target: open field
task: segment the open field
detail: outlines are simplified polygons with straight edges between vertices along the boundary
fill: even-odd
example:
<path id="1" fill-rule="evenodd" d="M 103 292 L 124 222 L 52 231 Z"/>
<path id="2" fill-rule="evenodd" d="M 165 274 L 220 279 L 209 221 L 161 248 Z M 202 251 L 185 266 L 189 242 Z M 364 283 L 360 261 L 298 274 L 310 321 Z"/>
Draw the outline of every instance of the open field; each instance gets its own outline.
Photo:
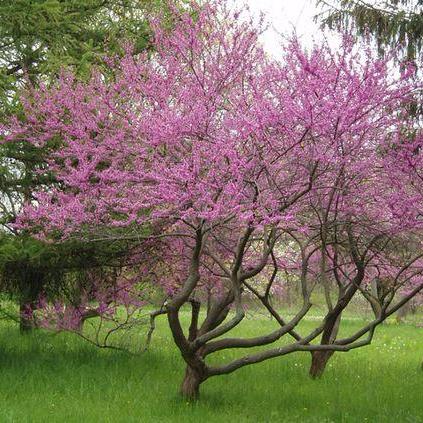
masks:
<path id="1" fill-rule="evenodd" d="M 0 422 L 195 422 L 199 421 L 212 422 L 365 422 L 423 422 L 423 371 L 419 368 L 423 355 L 423 329 L 410 325 L 389 324 L 380 327 L 372 346 L 334 356 L 323 378 L 316 381 L 310 380 L 307 374 L 310 358 L 307 353 L 299 353 L 244 368 L 228 376 L 213 378 L 203 384 L 200 401 L 193 405 L 185 404 L 177 394 L 184 367 L 167 331 L 166 324 L 163 318 L 159 323 L 150 350 L 146 353 L 136 356 L 109 350 L 101 350 L 70 334 L 53 335 L 39 331 L 33 335 L 20 336 L 15 326 L 4 322 L 0 328 Z M 240 330 L 245 335 L 253 335 L 258 325 L 272 327 L 273 322 L 255 317 L 247 321 Z M 361 322 L 349 319 L 343 328 L 347 332 L 352 331 Z M 230 358 L 227 352 L 215 360 L 226 360 Z M 231 351 L 231 357 L 240 354 L 236 351 Z M 311 327 L 312 320 L 304 324 Z"/>

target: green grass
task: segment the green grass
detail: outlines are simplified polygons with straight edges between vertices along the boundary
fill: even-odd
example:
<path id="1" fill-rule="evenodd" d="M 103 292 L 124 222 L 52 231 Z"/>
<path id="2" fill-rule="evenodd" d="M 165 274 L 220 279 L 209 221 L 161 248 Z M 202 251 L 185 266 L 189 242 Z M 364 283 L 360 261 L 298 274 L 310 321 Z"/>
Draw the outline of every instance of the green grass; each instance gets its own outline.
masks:
<path id="1" fill-rule="evenodd" d="M 334 356 L 323 378 L 314 382 L 307 375 L 310 358 L 308 353 L 298 353 L 241 369 L 230 375 L 209 379 L 201 388 L 201 400 L 193 405 L 182 402 L 177 393 L 184 367 L 162 319 L 159 324 L 149 352 L 136 356 L 114 351 L 97 349 L 71 334 L 53 335 L 39 331 L 30 336 L 20 336 L 15 325 L 4 323 L 0 327 L 0 422 L 257 422 L 423 422 L 423 373 L 419 368 L 423 355 L 423 329 L 407 325 L 385 325 L 379 329 L 375 341 L 371 346 Z M 272 327 L 273 323 L 265 319 L 248 319 L 239 332 L 247 336 Z M 239 355 L 240 351 L 229 351 L 214 359 L 220 361 Z M 346 323 L 344 331 L 350 332 L 359 326 L 360 321 L 352 320 Z M 313 322 L 306 322 L 302 329 L 310 328 Z"/>

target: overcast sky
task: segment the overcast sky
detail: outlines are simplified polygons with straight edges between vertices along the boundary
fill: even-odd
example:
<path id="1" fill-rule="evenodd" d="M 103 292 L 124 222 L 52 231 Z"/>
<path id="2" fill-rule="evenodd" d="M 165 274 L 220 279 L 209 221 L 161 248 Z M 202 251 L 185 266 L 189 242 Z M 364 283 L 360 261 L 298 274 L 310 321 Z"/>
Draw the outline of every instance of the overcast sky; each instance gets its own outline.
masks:
<path id="1" fill-rule="evenodd" d="M 310 45 L 314 39 L 321 39 L 320 31 L 317 24 L 313 20 L 313 16 L 320 10 L 315 7 L 315 0 L 234 0 L 239 5 L 248 4 L 255 15 L 259 15 L 260 11 L 264 12 L 270 27 L 263 39 L 266 49 L 273 54 L 278 55 L 280 40 L 278 33 L 289 34 L 293 32 L 294 28 L 297 34 L 302 40 L 304 44 Z"/>

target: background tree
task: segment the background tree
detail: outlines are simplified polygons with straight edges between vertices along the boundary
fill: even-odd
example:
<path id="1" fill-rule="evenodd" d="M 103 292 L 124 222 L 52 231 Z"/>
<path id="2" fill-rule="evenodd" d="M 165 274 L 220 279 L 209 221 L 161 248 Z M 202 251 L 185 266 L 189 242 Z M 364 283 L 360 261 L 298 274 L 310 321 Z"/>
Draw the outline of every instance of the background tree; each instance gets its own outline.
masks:
<path id="1" fill-rule="evenodd" d="M 352 31 L 360 37 L 366 38 L 370 36 L 375 40 L 381 57 L 391 48 L 395 48 L 399 52 L 398 58 L 401 67 L 405 62 L 411 62 L 418 68 L 421 63 L 423 43 L 423 2 L 419 0 L 384 0 L 376 1 L 354 0 L 338 0 L 332 1 L 318 0 L 316 4 L 322 6 L 325 10 L 316 16 L 316 20 L 320 21 L 323 27 L 339 31 Z M 404 106 L 416 117 L 416 128 L 420 125 L 423 112 L 423 90 L 420 89 L 420 93 L 415 102 Z M 416 304 L 415 300 L 413 303 L 409 303 L 399 311 L 398 320 L 409 311 L 413 311 Z M 379 306 L 375 300 L 375 296 L 367 290 L 363 292 L 376 312 Z M 410 131 L 410 142 L 413 146 L 415 131 Z M 421 80 L 421 68 L 414 77 Z"/>
<path id="2" fill-rule="evenodd" d="M 317 4 L 326 7 L 326 10 L 317 16 L 324 26 L 334 29 L 354 29 L 359 36 L 366 36 L 371 34 L 374 38 L 381 53 L 387 49 L 394 47 L 401 46 L 405 58 L 412 61 L 421 53 L 423 45 L 423 0 L 382 0 L 376 1 L 354 0 L 317 0 Z"/>

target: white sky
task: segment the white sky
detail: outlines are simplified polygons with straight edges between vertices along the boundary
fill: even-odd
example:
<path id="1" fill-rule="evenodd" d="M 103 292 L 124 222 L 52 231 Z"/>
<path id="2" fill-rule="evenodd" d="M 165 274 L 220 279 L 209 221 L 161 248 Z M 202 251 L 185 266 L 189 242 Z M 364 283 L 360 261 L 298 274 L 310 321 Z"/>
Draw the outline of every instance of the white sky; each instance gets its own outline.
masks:
<path id="1" fill-rule="evenodd" d="M 279 47 L 281 38 L 280 34 L 289 35 L 295 30 L 297 34 L 305 45 L 311 45 L 314 39 L 319 40 L 323 37 L 318 25 L 313 20 L 314 15 L 318 13 L 320 9 L 316 8 L 314 0 L 235 0 L 236 4 L 241 6 L 244 4 L 248 4 L 252 12 L 257 16 L 263 11 L 270 26 L 267 32 L 263 37 L 263 42 L 268 52 L 278 56 Z"/>

